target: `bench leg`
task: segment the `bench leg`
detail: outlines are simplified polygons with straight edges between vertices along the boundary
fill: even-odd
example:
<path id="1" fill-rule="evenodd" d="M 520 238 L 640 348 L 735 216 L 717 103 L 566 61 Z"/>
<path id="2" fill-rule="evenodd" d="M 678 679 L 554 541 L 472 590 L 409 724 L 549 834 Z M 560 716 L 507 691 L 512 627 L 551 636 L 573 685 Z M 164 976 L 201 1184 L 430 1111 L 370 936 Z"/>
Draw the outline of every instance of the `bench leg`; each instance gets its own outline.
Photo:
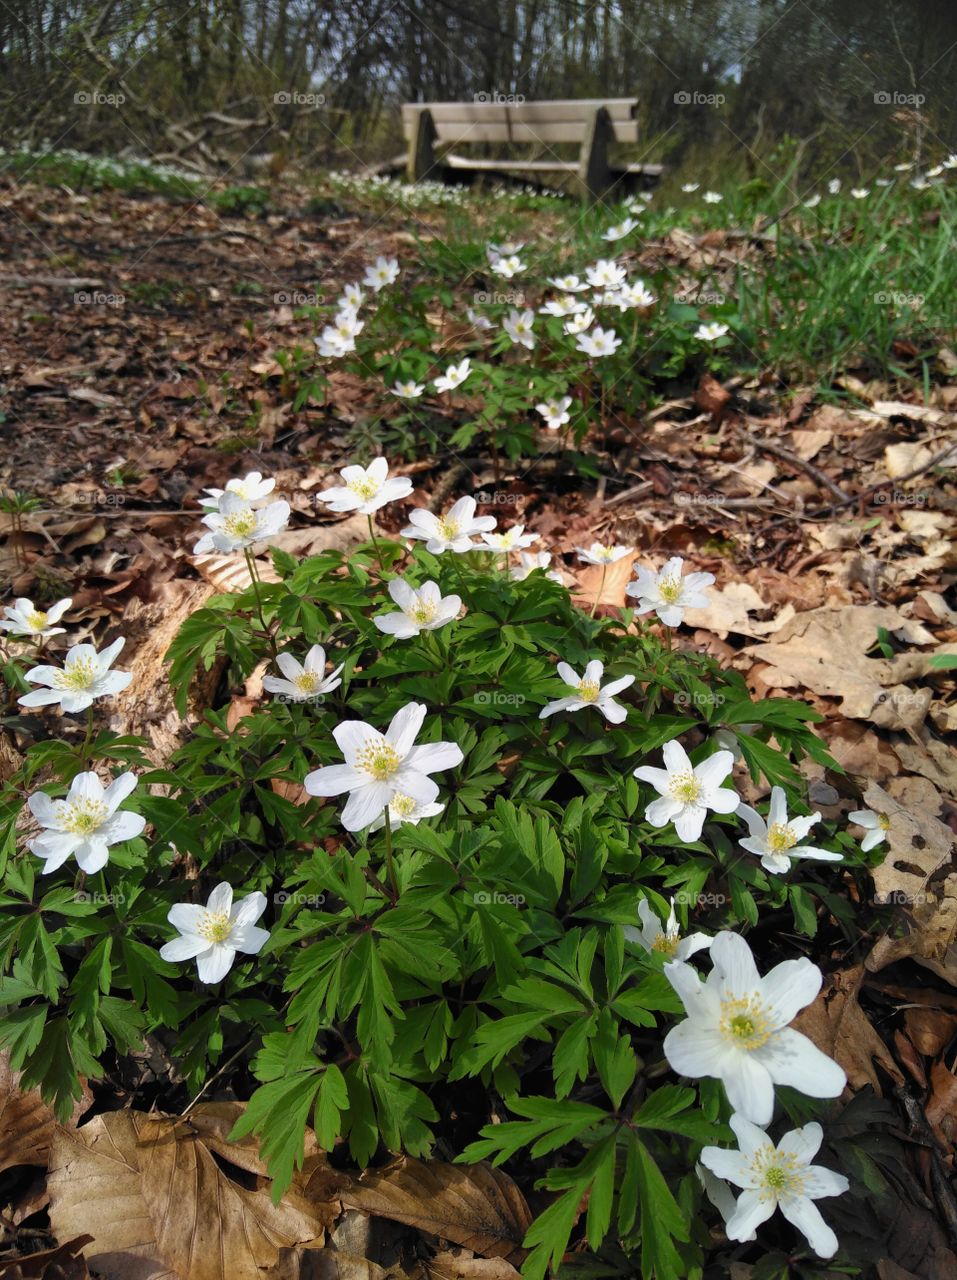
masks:
<path id="1" fill-rule="evenodd" d="M 417 113 L 413 135 L 410 140 L 407 164 L 407 175 L 409 182 L 414 183 L 431 176 L 436 166 L 435 147 L 437 132 L 431 112 L 427 109 Z"/>
<path id="2" fill-rule="evenodd" d="M 605 108 L 600 107 L 593 112 L 586 126 L 579 159 L 578 184 L 582 198 L 594 203 L 613 185 L 614 177 L 608 162 L 608 147 L 614 136 L 610 116 Z"/>

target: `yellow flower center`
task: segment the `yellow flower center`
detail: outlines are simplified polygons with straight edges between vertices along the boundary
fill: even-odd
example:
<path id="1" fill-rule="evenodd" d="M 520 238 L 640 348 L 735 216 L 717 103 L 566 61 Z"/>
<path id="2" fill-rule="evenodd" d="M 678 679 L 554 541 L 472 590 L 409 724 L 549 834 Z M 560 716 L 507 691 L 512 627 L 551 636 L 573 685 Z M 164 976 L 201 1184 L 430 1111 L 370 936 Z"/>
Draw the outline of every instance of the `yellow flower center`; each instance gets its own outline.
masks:
<path id="1" fill-rule="evenodd" d="M 87 799 L 79 799 L 65 802 L 61 817 L 63 828 L 73 834 L 88 835 L 97 830 L 109 814 L 108 806 L 102 801 Z"/>
<path id="2" fill-rule="evenodd" d="M 582 679 L 579 683 L 579 695 L 582 700 L 588 703 L 594 703 L 598 701 L 599 695 L 599 685 L 595 682 Z"/>
<path id="3" fill-rule="evenodd" d="M 439 528 L 443 538 L 449 541 L 453 540 L 460 535 L 460 525 L 458 521 L 446 518 L 439 519 Z"/>
<path id="4" fill-rule="evenodd" d="M 314 692 L 321 679 L 320 675 L 315 672 L 306 671 L 295 677 L 292 682 L 298 690 L 304 693 L 310 694 Z"/>
<path id="5" fill-rule="evenodd" d="M 403 819 L 411 817 L 414 813 L 418 804 L 413 798 L 397 792 L 390 803 L 390 809 L 396 816 Z"/>
<path id="6" fill-rule="evenodd" d="M 682 590 L 681 584 L 679 579 L 673 577 L 669 577 L 658 581 L 658 589 L 661 599 L 670 604 L 676 603 L 680 598 Z"/>
<path id="7" fill-rule="evenodd" d="M 426 625 L 434 619 L 436 612 L 436 604 L 430 601 L 420 599 L 409 609 L 408 614 L 409 618 L 415 623 L 421 625 Z"/>
<path id="8" fill-rule="evenodd" d="M 222 944 L 228 940 L 232 931 L 232 925 L 229 915 L 222 911 L 206 911 L 198 927 L 199 935 L 214 944 Z"/>
<path id="9" fill-rule="evenodd" d="M 693 804 L 697 802 L 701 792 L 701 783 L 692 770 L 687 770 L 674 775 L 670 783 L 670 791 L 673 798 L 678 800 L 685 804 Z"/>
<path id="10" fill-rule="evenodd" d="M 346 487 L 358 496 L 367 500 L 373 497 L 377 494 L 379 487 L 378 483 L 373 479 L 367 476 L 360 479 L 353 480 L 348 483 Z"/>
<path id="11" fill-rule="evenodd" d="M 760 1198 L 764 1201 L 776 1201 L 787 1196 L 800 1196 L 804 1194 L 805 1178 L 801 1171 L 802 1167 L 793 1155 L 778 1152 L 772 1144 L 768 1143 L 758 1149 L 751 1162 L 751 1170 L 758 1185 L 756 1189 Z"/>
<path id="12" fill-rule="evenodd" d="M 746 997 L 722 1001 L 719 1028 L 725 1038 L 746 1051 L 751 1052 L 764 1046 L 770 1038 L 773 1030 L 758 996 L 756 994 Z"/>
<path id="13" fill-rule="evenodd" d="M 27 616 L 27 622 L 30 627 L 38 631 L 46 627 L 48 619 L 47 613 L 39 610 L 32 610 Z"/>
<path id="14" fill-rule="evenodd" d="M 256 514 L 250 510 L 244 510 L 226 516 L 223 523 L 224 530 L 231 538 L 244 539 L 253 534 L 256 528 Z"/>
<path id="15" fill-rule="evenodd" d="M 364 771 L 375 781 L 387 781 L 398 769 L 401 763 L 401 758 L 393 746 L 383 739 L 375 739 L 366 743 L 357 756 L 356 767 Z"/>
<path id="16" fill-rule="evenodd" d="M 83 691 L 91 689 L 97 676 L 97 665 L 94 659 L 87 658 L 81 658 L 74 661 L 62 671 L 56 673 L 55 687 L 66 690 Z"/>
<path id="17" fill-rule="evenodd" d="M 768 831 L 767 844 L 770 853 L 783 853 L 797 844 L 798 836 L 788 824 L 772 824 Z"/>
<path id="18" fill-rule="evenodd" d="M 680 938 L 677 934 L 669 935 L 660 930 L 652 943 L 651 950 L 670 957 L 674 955 L 680 942 Z"/>
<path id="19" fill-rule="evenodd" d="M 890 827 L 890 817 L 885 813 L 882 812 L 877 815 L 879 827 L 886 833 Z"/>

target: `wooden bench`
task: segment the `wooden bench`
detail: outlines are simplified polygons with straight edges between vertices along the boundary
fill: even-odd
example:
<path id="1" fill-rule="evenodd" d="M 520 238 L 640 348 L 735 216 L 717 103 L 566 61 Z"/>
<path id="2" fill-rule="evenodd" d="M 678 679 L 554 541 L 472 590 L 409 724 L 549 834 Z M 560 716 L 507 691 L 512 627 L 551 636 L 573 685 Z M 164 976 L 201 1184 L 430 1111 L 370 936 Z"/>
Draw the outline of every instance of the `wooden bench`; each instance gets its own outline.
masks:
<path id="1" fill-rule="evenodd" d="M 662 166 L 635 164 L 615 167 L 609 163 L 608 150 L 611 143 L 638 143 L 637 98 L 564 100 L 522 103 L 496 102 L 404 104 L 402 108 L 403 129 L 407 143 L 407 173 L 410 182 L 441 178 L 446 170 L 497 173 L 556 173 L 572 178 L 580 195 L 593 201 L 607 194 L 618 183 L 637 179 L 650 186 L 660 177 Z M 489 159 L 464 156 L 451 149 L 469 144 L 523 144 L 535 146 L 539 154 L 529 159 Z M 578 143 L 578 160 L 559 159 L 553 147 L 561 143 Z"/>

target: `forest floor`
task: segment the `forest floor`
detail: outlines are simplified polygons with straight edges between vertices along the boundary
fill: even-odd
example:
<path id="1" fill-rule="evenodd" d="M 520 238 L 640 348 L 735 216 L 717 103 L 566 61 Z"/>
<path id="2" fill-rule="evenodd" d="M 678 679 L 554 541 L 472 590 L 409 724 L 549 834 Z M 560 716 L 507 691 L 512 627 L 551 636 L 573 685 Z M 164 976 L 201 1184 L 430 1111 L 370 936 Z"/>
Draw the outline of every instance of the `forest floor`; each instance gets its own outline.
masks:
<path id="1" fill-rule="evenodd" d="M 582 475 L 554 437 L 543 433 L 538 455 L 504 462 L 453 446 L 389 457 L 417 486 L 408 505 L 442 506 L 451 491 L 480 494 L 480 513 L 502 514 L 539 532 L 557 567 L 587 605 L 599 589 L 600 571 L 580 568 L 574 550 L 595 541 L 628 543 L 643 563 L 681 554 L 717 577 L 711 609 L 689 612 L 681 641 L 742 672 L 755 696 L 799 696 L 825 717 L 817 729 L 844 775 L 805 761 L 812 804 L 828 819 L 847 811 L 851 792 L 892 818 L 889 856 L 874 874 L 874 898 L 898 903 L 896 921 L 861 963 L 831 965 L 827 986 L 805 1025 L 846 1070 L 851 1088 L 895 1099 L 909 1159 L 881 1280 L 938 1280 L 957 1274 L 957 1199 L 952 1182 L 957 1149 L 957 872 L 952 857 L 957 818 L 957 698 L 942 657 L 957 654 L 957 611 L 953 608 L 957 357 L 944 345 L 923 387 L 849 366 L 830 385 L 772 376 L 674 376 L 644 413 L 611 412 L 589 439 L 590 473 Z M 329 203 L 310 213 L 293 191 L 274 195 L 272 209 L 259 218 L 227 216 L 205 204 L 110 190 L 84 192 L 0 178 L 0 281 L 7 301 L 0 319 L 0 491 L 30 499 L 20 533 L 0 528 L 0 573 L 8 595 L 44 601 L 71 594 L 81 639 L 123 630 L 135 691 L 112 727 L 148 733 L 158 762 L 180 737 L 160 660 L 180 621 L 211 594 L 243 579 L 224 557 L 194 555 L 200 490 L 255 469 L 273 477 L 295 514 L 277 544 L 297 554 L 362 541 L 364 524 L 318 510 L 312 497 L 389 422 L 378 391 L 348 372 L 333 372 L 325 396 L 295 404 L 299 383 L 281 353 L 311 350 L 317 327 L 309 308 L 332 300 L 380 254 L 411 264 L 417 244 L 443 238 L 444 212 Z M 720 228 L 647 238 L 629 253 L 636 269 L 732 273 L 765 249 Z M 599 608 L 621 607 L 633 556 L 606 575 Z M 210 686 L 198 692 L 193 717 L 202 713 L 202 699 L 241 702 L 251 691 Z M 435 319 L 440 349 L 455 352 L 457 326 L 446 313 Z M 21 1189 L 7 1197 L 18 1223 L 37 1200 Z M 0 764 L 18 759 L 15 738 L 1 728 Z M 546 209 L 525 216 L 529 238 L 550 224 Z M 397 534 L 405 512 L 383 515 L 386 531 Z"/>

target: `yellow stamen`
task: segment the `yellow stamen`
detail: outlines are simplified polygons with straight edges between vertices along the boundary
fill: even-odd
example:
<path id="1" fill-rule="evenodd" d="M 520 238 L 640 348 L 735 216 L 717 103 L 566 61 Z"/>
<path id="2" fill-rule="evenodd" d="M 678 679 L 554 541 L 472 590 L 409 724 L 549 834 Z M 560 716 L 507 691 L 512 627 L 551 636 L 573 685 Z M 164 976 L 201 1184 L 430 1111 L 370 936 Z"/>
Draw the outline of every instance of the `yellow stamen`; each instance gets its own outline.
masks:
<path id="1" fill-rule="evenodd" d="M 256 515 L 251 509 L 226 515 L 223 524 L 224 531 L 231 537 L 244 540 L 254 533 L 256 526 Z"/>
<path id="2" fill-rule="evenodd" d="M 751 1169 L 757 1183 L 756 1189 L 761 1200 L 777 1202 L 780 1198 L 803 1195 L 806 1181 L 800 1163 L 793 1155 L 777 1151 L 771 1143 L 767 1143 L 756 1151 L 751 1162 Z"/>
<path id="3" fill-rule="evenodd" d="M 98 670 L 95 660 L 88 658 L 79 658 L 55 674 L 55 687 L 59 689 L 82 691 L 89 690 L 93 686 Z"/>
<path id="4" fill-rule="evenodd" d="M 746 1051 L 751 1052 L 764 1046 L 771 1037 L 773 1030 L 758 996 L 756 994 L 746 997 L 722 1001 L 719 1028 L 725 1038 Z"/>
<path id="5" fill-rule="evenodd" d="M 198 926 L 197 932 L 202 937 L 214 944 L 222 944 L 228 940 L 232 931 L 232 924 L 229 916 L 226 912 L 218 911 L 206 911 Z"/>
<path id="6" fill-rule="evenodd" d="M 417 802 L 413 798 L 400 793 L 397 793 L 392 799 L 390 806 L 391 811 L 399 818 L 407 818 L 413 815 L 417 806 Z"/>
<path id="7" fill-rule="evenodd" d="M 697 802 L 701 792 L 701 782 L 691 770 L 675 774 L 671 780 L 669 789 L 673 798 L 678 800 L 685 804 L 693 804 Z"/>
<path id="8" fill-rule="evenodd" d="M 797 843 L 798 836 L 788 824 L 773 824 L 768 830 L 767 843 L 769 852 L 778 854 L 785 852 Z"/>
<path id="9" fill-rule="evenodd" d="M 367 500 L 373 497 L 378 493 L 379 485 L 374 479 L 367 477 L 348 482 L 346 487 L 358 496 Z"/>
<path id="10" fill-rule="evenodd" d="M 674 577 L 670 577 L 659 581 L 658 586 L 659 595 L 666 603 L 673 604 L 679 600 L 681 595 L 682 589 L 680 580 Z"/>
<path id="11" fill-rule="evenodd" d="M 594 703 L 598 701 L 599 695 L 599 685 L 595 682 L 582 679 L 579 683 L 579 695 L 582 700 L 588 703 Z"/>
<path id="12" fill-rule="evenodd" d="M 46 612 L 38 610 L 32 610 L 27 616 L 27 622 L 30 627 L 38 631 L 43 629 L 47 626 L 48 616 Z"/>
<path id="13" fill-rule="evenodd" d="M 102 801 L 81 798 L 65 802 L 59 814 L 63 829 L 73 834 L 88 835 L 97 830 L 109 815 L 109 807 Z"/>
<path id="14" fill-rule="evenodd" d="M 363 770 L 375 781 L 386 781 L 397 771 L 401 763 L 401 758 L 395 748 L 385 740 L 372 739 L 365 744 L 358 754 L 356 760 L 356 767 Z"/>

